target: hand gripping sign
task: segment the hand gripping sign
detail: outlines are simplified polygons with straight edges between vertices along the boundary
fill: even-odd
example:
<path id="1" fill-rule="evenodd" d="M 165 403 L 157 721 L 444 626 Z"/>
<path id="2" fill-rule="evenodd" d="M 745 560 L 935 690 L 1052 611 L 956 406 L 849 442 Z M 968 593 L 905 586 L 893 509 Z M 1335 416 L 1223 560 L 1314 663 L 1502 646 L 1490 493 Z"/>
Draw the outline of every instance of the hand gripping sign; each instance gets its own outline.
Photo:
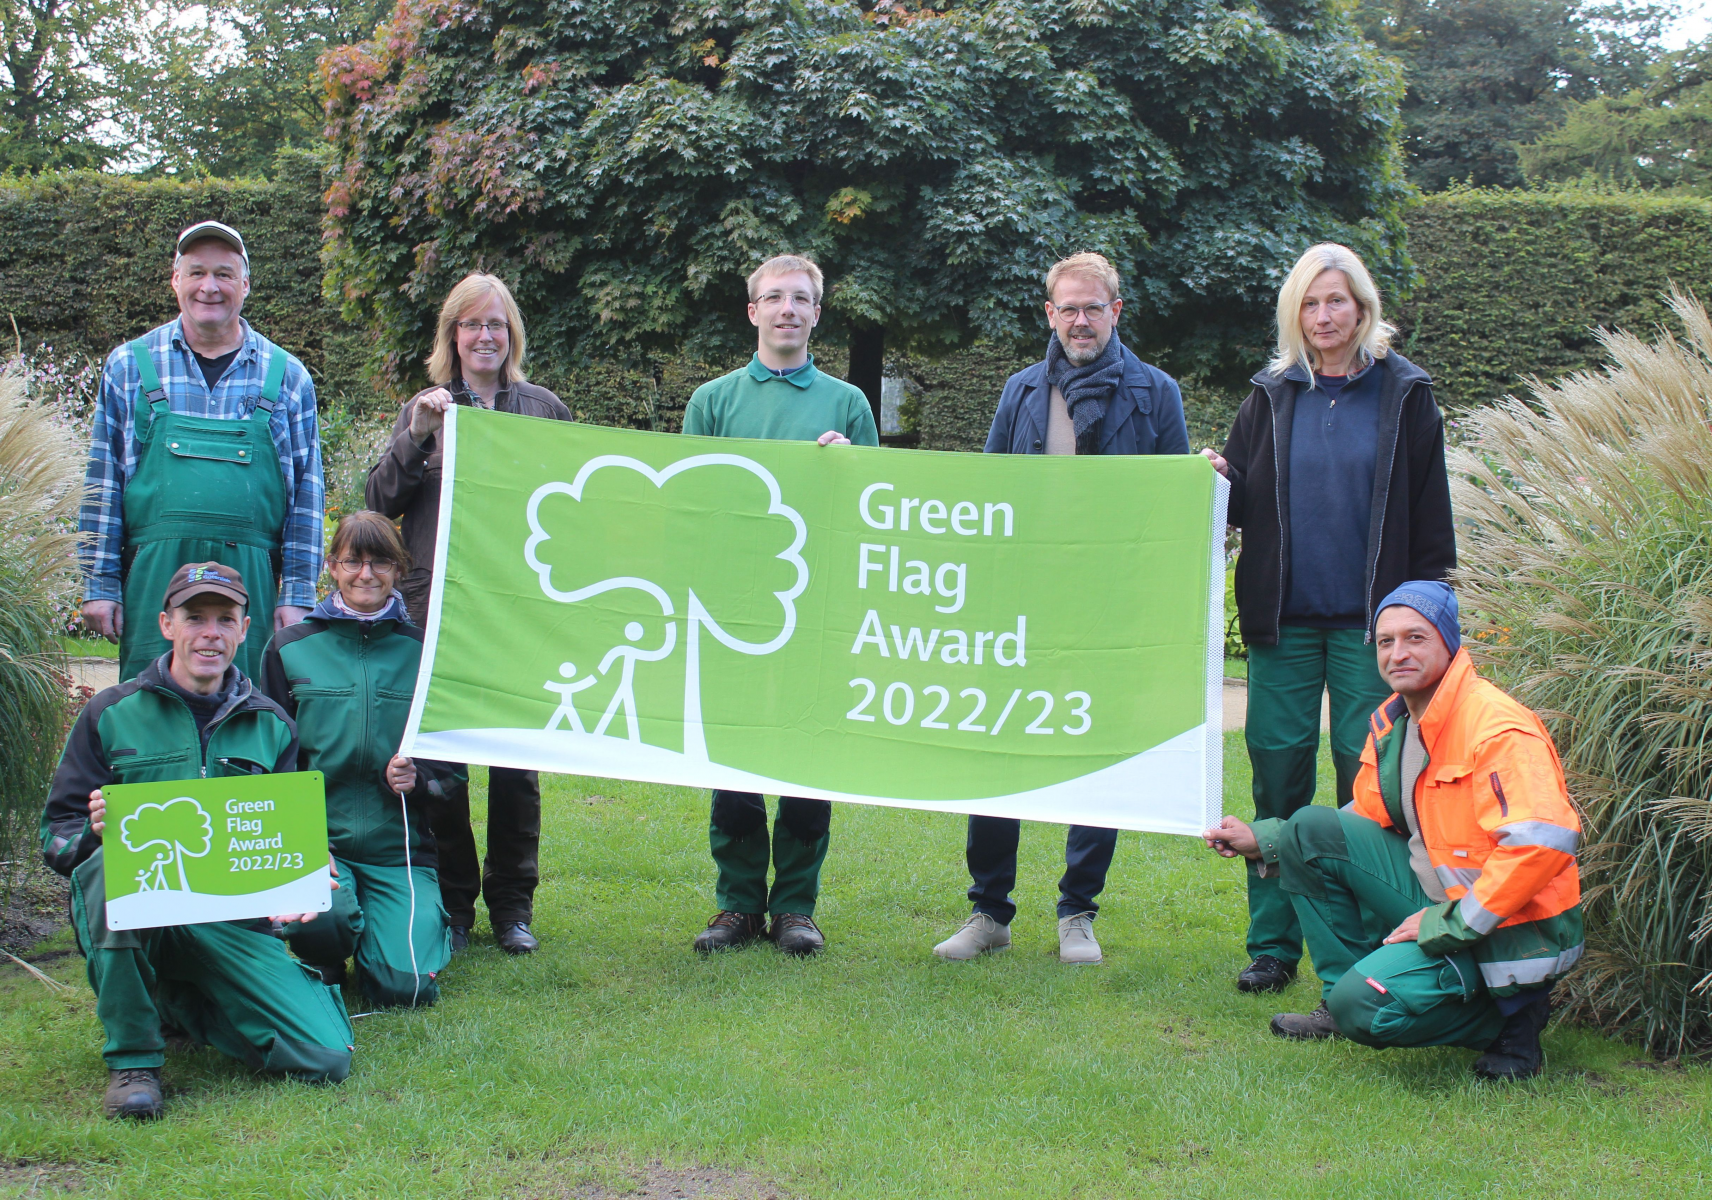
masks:
<path id="1" fill-rule="evenodd" d="M 656 435 L 462 409 L 448 416 L 437 558 L 422 671 L 406 737 L 406 754 L 688 785 L 1192 834 L 1217 817 L 1220 799 L 1224 484 L 1201 457 L 1064 458 L 961 455 Z"/>
<path id="2" fill-rule="evenodd" d="M 103 850 L 107 928 L 117 930 L 192 924 L 328 910 L 331 905 L 324 781 L 319 771 L 113 785 L 101 789 L 107 808 Z"/>

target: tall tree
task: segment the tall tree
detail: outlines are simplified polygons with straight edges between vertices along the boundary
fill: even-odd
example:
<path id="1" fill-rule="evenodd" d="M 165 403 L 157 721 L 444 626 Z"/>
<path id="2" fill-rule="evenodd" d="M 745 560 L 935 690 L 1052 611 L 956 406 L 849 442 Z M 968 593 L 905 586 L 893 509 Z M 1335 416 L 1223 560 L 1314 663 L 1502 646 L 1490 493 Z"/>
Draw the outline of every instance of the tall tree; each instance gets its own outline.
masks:
<path id="1" fill-rule="evenodd" d="M 96 127 L 111 113 L 113 94 L 110 69 L 117 60 L 115 36 L 133 7 L 128 0 L 0 0 L 0 171 L 32 171 L 70 167 L 101 167 L 116 157 L 117 151 L 95 137 Z"/>
<path id="2" fill-rule="evenodd" d="M 1479 185 L 1514 186 L 1523 182 L 1516 149 L 1561 124 L 1571 104 L 1601 95 L 1619 95 L 1643 83 L 1648 66 L 1659 55 L 1658 36 L 1672 8 L 1642 0 L 1590 5 L 1578 0 L 1361 0 L 1356 19 L 1378 46 L 1401 59 L 1408 88 L 1402 104 L 1410 178 L 1424 190 L 1437 190 L 1454 180 L 1470 180 Z"/>
<path id="3" fill-rule="evenodd" d="M 134 51 L 117 71 L 125 101 L 121 120 L 151 173 L 206 174 L 227 177 L 267 174 L 280 148 L 322 144 L 325 99 L 316 61 L 329 47 L 368 37 L 391 6 L 390 0 L 225 0 L 193 5 L 187 0 L 172 0 L 154 6 L 145 22 L 138 24 Z M 190 10 L 197 19 L 181 19 Z"/>
<path id="4" fill-rule="evenodd" d="M 330 194 L 333 235 L 330 280 L 351 316 L 374 327 L 387 374 L 401 388 L 418 379 L 439 298 L 460 275 L 479 266 L 510 276 L 529 316 L 538 369 L 552 376 L 583 360 L 677 349 L 728 354 L 753 341 L 743 315 L 742 277 L 769 253 L 812 253 L 830 277 L 825 334 L 846 339 L 866 390 L 886 347 L 931 352 L 983 338 L 1042 346 L 1041 273 L 1059 254 L 1098 249 L 1117 262 L 1127 287 L 1126 338 L 1172 366 L 1240 376 L 1240 364 L 1258 353 L 1274 286 L 1302 247 L 1326 236 L 1356 243 L 1393 279 L 1407 273 L 1400 211 L 1406 195 L 1395 148 L 1397 78 L 1330 0 L 1278 0 L 1229 8 L 1214 0 L 1046 3 L 1041 0 L 964 0 L 943 11 L 891 0 L 431 0 L 401 5 L 375 39 L 324 59 L 339 180 Z"/>
<path id="5" fill-rule="evenodd" d="M 1712 195 L 1712 40 L 1671 56 L 1657 65 L 1647 86 L 1618 97 L 1598 97 L 1571 107 L 1562 126 L 1519 150 L 1520 166 L 1529 179 L 1542 181 L 1575 179 L 1586 175 L 1648 187 L 1682 187 Z"/>

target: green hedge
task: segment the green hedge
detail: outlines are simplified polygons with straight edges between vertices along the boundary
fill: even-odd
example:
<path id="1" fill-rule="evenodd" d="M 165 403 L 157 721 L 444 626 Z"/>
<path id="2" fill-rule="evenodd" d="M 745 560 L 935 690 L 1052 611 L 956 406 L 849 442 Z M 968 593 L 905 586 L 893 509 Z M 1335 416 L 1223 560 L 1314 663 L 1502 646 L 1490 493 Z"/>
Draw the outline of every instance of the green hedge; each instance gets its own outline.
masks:
<path id="1" fill-rule="evenodd" d="M 332 400 L 342 393 L 366 394 L 359 369 L 361 337 L 343 325 L 321 294 L 321 182 L 319 161 L 309 153 L 281 154 L 275 180 L 146 181 L 85 171 L 0 180 L 0 311 L 15 320 L 26 351 L 50 345 L 58 352 L 101 360 L 115 346 L 176 316 L 176 304 L 168 282 L 177 232 L 194 221 L 217 218 L 242 231 L 252 257 L 252 291 L 244 312 L 257 330 L 300 357 L 316 379 L 318 390 Z"/>
<path id="2" fill-rule="evenodd" d="M 1619 327 L 1643 336 L 1670 316 L 1662 297 L 1672 282 L 1712 300 L 1712 201 L 1689 196 L 1569 188 L 1544 191 L 1457 190 L 1429 196 L 1408 215 L 1411 254 L 1420 275 L 1416 288 L 1398 310 L 1402 351 L 1434 375 L 1440 401 L 1451 408 L 1481 404 L 1520 390 L 1522 376 L 1550 377 L 1599 367 L 1603 358 L 1593 332 L 1597 326 Z"/>
<path id="3" fill-rule="evenodd" d="M 1426 198 L 1408 214 L 1410 251 L 1419 275 L 1413 294 L 1389 308 L 1404 332 L 1399 347 L 1433 374 L 1442 401 L 1453 408 L 1484 403 L 1516 389 L 1523 375 L 1553 376 L 1599 364 L 1595 326 L 1615 324 L 1640 333 L 1667 319 L 1660 297 L 1672 282 L 1712 297 L 1712 201 L 1695 197 L 1577 188 L 1542 191 L 1452 190 Z M 321 292 L 321 165 L 312 153 L 282 154 L 275 180 L 142 181 L 85 171 L 0 181 L 0 310 L 16 319 L 24 345 L 102 358 L 113 346 L 173 316 L 174 302 L 166 283 L 174 234 L 193 220 L 214 217 L 243 229 L 253 254 L 253 291 L 245 312 L 260 330 L 304 359 L 326 400 L 391 409 L 401 397 L 381 396 L 364 381 L 364 336 L 343 325 Z M 890 364 L 911 380 L 903 418 L 925 449 L 980 450 L 1004 381 L 1034 359 L 1005 348 L 978 346 L 940 359 L 911 358 Z M 588 363 L 536 380 L 560 393 L 581 419 L 603 424 L 676 431 L 693 387 L 739 363 L 705 363 L 683 358 L 625 364 Z M 1244 393 L 1184 378 L 1185 405 L 1193 444 L 1220 445 Z M 818 356 L 824 368 L 841 373 L 842 353 L 833 348 Z"/>

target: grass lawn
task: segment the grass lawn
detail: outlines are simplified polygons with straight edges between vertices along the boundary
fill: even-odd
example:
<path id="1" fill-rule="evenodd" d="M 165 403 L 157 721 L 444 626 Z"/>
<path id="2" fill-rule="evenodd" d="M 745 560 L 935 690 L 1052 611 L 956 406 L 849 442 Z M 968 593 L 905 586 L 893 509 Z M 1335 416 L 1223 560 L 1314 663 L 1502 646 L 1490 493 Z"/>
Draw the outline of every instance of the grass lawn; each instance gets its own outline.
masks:
<path id="1" fill-rule="evenodd" d="M 333 1089 L 257 1079 L 210 1051 L 168 1056 L 169 1117 L 152 1127 L 122 1126 L 99 1118 L 100 1032 L 76 955 L 48 964 L 77 993 L 59 998 L 12 966 L 0 968 L 0 1196 L 23 1162 L 75 1165 L 88 1192 L 141 1197 L 558 1197 L 616 1194 L 651 1164 L 730 1168 L 792 1197 L 1003 1197 L 1700 1196 L 1712 1193 L 1712 1071 L 1644 1066 L 1638 1049 L 1565 1027 L 1549 1032 L 1546 1076 L 1508 1089 L 1475 1083 L 1466 1050 L 1373 1052 L 1350 1044 L 1286 1045 L 1265 1030 L 1272 1011 L 1313 1007 L 1316 989 L 1302 982 L 1280 999 L 1237 994 L 1245 911 L 1241 870 L 1182 838 L 1123 834 L 1098 925 L 1107 964 L 1075 970 L 1056 963 L 1052 906 L 1064 838 L 1055 825 L 1025 829 L 1014 950 L 973 964 L 941 964 L 928 951 L 965 916 L 962 818 L 848 805 L 837 809 L 819 916 L 831 946 L 819 961 L 789 961 L 767 946 L 699 962 L 688 945 L 713 908 L 704 796 L 687 790 L 588 779 L 548 780 L 536 956 L 508 960 L 486 934 L 447 970 L 437 1010 L 362 1018 L 353 1077 Z M 1228 808 L 1248 812 L 1241 734 L 1227 737 Z"/>
<path id="2" fill-rule="evenodd" d="M 64 635 L 58 639 L 64 653 L 71 658 L 96 657 L 116 660 L 119 656 L 119 646 L 100 637 L 91 637 Z"/>

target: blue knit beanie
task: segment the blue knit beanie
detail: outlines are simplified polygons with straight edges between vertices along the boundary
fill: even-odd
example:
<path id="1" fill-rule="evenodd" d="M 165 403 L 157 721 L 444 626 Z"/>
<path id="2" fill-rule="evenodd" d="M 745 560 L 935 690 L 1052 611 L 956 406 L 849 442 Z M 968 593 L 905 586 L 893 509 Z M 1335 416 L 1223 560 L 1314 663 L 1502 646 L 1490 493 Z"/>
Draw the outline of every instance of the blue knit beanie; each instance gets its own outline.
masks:
<path id="1" fill-rule="evenodd" d="M 1459 607 L 1455 593 L 1448 585 L 1437 581 L 1411 581 L 1401 585 L 1384 598 L 1375 610 L 1375 623 L 1379 613 L 1392 606 L 1406 606 L 1416 611 L 1434 625 L 1452 655 L 1456 654 L 1462 643 L 1459 622 Z"/>

